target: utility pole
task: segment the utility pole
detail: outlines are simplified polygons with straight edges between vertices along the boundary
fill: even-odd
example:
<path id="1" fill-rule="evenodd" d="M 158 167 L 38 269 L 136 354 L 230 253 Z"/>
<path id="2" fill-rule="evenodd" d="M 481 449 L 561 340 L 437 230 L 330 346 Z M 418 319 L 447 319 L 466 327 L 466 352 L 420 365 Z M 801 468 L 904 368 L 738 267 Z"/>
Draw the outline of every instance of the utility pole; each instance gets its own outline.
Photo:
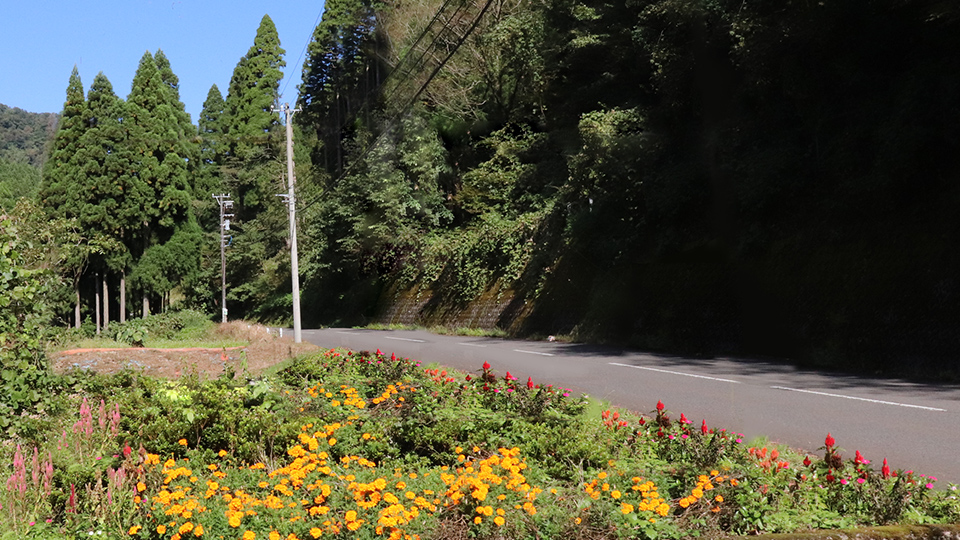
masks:
<path id="1" fill-rule="evenodd" d="M 281 109 L 285 118 L 288 190 L 286 196 L 281 195 L 286 201 L 288 208 L 290 235 L 292 292 L 294 335 L 294 343 L 301 343 L 301 320 L 297 240 L 296 221 L 295 178 L 294 169 L 292 119 L 294 113 L 301 109 L 291 109 L 288 103 L 284 103 Z"/>
<path id="2" fill-rule="evenodd" d="M 221 297 L 222 319 L 223 324 L 227 322 L 226 292 L 226 283 L 225 272 L 226 268 L 225 259 L 225 249 L 228 239 L 226 232 L 230 230 L 230 219 L 235 215 L 232 213 L 233 207 L 233 201 L 229 200 L 230 194 L 211 195 L 218 202 L 220 211 L 220 243 L 221 265 Z"/>

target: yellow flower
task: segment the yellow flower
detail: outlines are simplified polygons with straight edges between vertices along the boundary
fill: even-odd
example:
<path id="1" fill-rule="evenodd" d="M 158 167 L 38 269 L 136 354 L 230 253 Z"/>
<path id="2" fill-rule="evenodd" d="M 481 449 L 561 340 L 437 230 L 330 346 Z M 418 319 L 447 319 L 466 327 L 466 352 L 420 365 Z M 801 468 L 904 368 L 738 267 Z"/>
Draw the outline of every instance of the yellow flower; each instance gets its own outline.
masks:
<path id="1" fill-rule="evenodd" d="M 141 529 L 141 525 L 134 525 L 129 529 L 128 534 L 132 536 L 138 534 L 139 530 Z"/>
<path id="2" fill-rule="evenodd" d="M 195 537 L 200 537 L 204 534 L 204 530 L 202 524 L 197 524 L 197 526 L 193 529 L 193 533 Z"/>
<path id="3" fill-rule="evenodd" d="M 142 492 L 146 490 L 146 487 L 144 483 L 142 482 L 138 482 L 136 485 L 137 492 Z"/>
<path id="4" fill-rule="evenodd" d="M 723 497 L 721 495 L 717 495 L 715 498 L 715 501 L 719 503 L 724 501 Z"/>
<path id="5" fill-rule="evenodd" d="M 188 443 L 186 439 L 185 438 L 181 438 L 183 439 L 178 440 L 178 444 L 182 446 L 187 446 Z"/>
<path id="6" fill-rule="evenodd" d="M 322 534 L 322 530 L 316 527 L 314 527 L 310 529 L 310 535 L 314 538 L 319 538 Z"/>
<path id="7" fill-rule="evenodd" d="M 227 453 L 225 450 L 221 450 L 218 452 L 218 456 L 221 457 L 223 457 L 227 455 Z"/>
<path id="8" fill-rule="evenodd" d="M 494 518 L 494 522 L 497 526 L 501 526 L 504 525 L 505 521 L 503 517 L 498 515 L 498 516 Z"/>
<path id="9" fill-rule="evenodd" d="M 269 540 L 280 540 L 280 536 L 278 532 L 274 530 L 269 533 Z"/>
<path id="10" fill-rule="evenodd" d="M 626 503 L 622 503 L 621 507 L 621 511 L 623 514 L 627 514 L 631 513 L 634 509 L 634 507 L 630 504 Z"/>
<path id="11" fill-rule="evenodd" d="M 165 525 L 161 524 L 156 527 L 157 534 L 164 535 L 167 529 Z"/>
<path id="12" fill-rule="evenodd" d="M 253 531 L 247 530 L 243 535 L 242 539 L 245 540 L 254 540 L 255 538 L 255 534 Z"/>
<path id="13" fill-rule="evenodd" d="M 474 518 L 474 522 L 475 524 L 479 524 L 482 522 L 482 518 L 479 516 L 475 516 Z"/>
<path id="14" fill-rule="evenodd" d="M 619 499 L 621 496 L 621 492 L 617 490 L 615 490 L 611 492 L 611 494 L 612 498 L 617 499 Z"/>

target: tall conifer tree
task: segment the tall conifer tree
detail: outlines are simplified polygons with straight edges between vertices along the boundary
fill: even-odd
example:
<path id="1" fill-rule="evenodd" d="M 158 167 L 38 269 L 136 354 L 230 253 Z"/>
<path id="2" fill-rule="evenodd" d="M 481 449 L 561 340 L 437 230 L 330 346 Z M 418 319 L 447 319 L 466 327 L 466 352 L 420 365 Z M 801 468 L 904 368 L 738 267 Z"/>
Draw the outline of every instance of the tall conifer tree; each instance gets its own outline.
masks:
<path id="1" fill-rule="evenodd" d="M 218 87 L 214 83 L 209 91 L 198 120 L 200 143 L 199 157 L 196 178 L 194 185 L 194 196 L 200 209 L 197 216 L 206 231 L 219 225 L 215 222 L 219 219 L 217 206 L 210 195 L 223 191 L 221 180 L 220 167 L 223 162 L 224 138 L 223 116 L 224 112 L 224 100 Z"/>
<path id="2" fill-rule="evenodd" d="M 84 191 L 82 173 L 77 158 L 77 151 L 87 126 L 86 117 L 86 106 L 83 87 L 77 67 L 74 66 L 68 84 L 64 106 L 50 156 L 44 167 L 40 199 L 42 205 L 52 217 L 80 218 L 83 205 L 79 196 Z M 74 274 L 75 316 L 75 324 L 79 328 L 80 320 L 80 285 L 82 274 L 81 270 Z M 77 265 L 81 268 L 85 266 L 85 262 Z"/>
<path id="3" fill-rule="evenodd" d="M 316 131 L 321 146 L 320 153 L 315 159 L 321 161 L 326 170 L 336 175 L 344 169 L 343 130 L 351 118 L 365 103 L 370 95 L 378 90 L 384 70 L 379 69 L 379 61 L 373 52 L 377 49 L 376 30 L 376 13 L 370 0 L 327 0 L 321 22 L 315 28 L 302 69 L 302 83 L 299 87 L 298 104 L 303 111 L 296 117 L 299 126 L 309 126 Z"/>
<path id="4" fill-rule="evenodd" d="M 230 258 L 229 282 L 243 284 L 230 289 L 237 310 L 253 315 L 265 305 L 269 309 L 284 309 L 284 301 L 289 308 L 288 273 L 278 272 L 278 268 L 289 260 L 286 252 L 287 228 L 286 209 L 275 195 L 286 190 L 281 181 L 284 171 L 284 132 L 279 120 L 279 115 L 270 109 L 278 102 L 279 87 L 285 62 L 276 29 L 270 17 L 265 15 L 262 19 L 252 46 L 237 64 L 232 76 L 222 118 L 226 138 L 223 167 L 223 186 L 237 202 L 235 212 L 238 225 L 233 232 L 233 248 L 227 253 Z"/>
<path id="5" fill-rule="evenodd" d="M 78 190 L 76 196 L 81 207 L 79 218 L 81 227 L 86 230 L 98 230 L 114 241 L 115 250 L 105 253 L 94 262 L 94 267 L 105 281 L 109 272 L 119 275 L 120 285 L 120 320 L 125 319 L 125 275 L 130 262 L 129 251 L 124 243 L 126 232 L 136 229 L 140 214 L 138 197 L 130 178 L 128 149 L 126 143 L 126 132 L 122 124 L 125 114 L 124 102 L 116 96 L 108 78 L 101 72 L 96 76 L 88 94 L 85 119 L 87 126 L 81 138 L 76 158 L 82 173 L 82 189 Z M 104 306 L 109 306 L 109 298 L 105 292 L 103 300 Z"/>
<path id="6" fill-rule="evenodd" d="M 41 197 L 43 205 L 54 215 L 66 217 L 75 217 L 79 214 L 74 195 L 80 181 L 76 155 L 80 139 L 86 129 L 84 91 L 77 67 L 74 66 L 68 84 L 64 106 L 50 156 L 44 167 L 43 182 Z"/>
<path id="7" fill-rule="evenodd" d="M 147 51 L 140 62 L 127 103 L 127 118 L 134 182 L 139 187 L 145 187 L 140 201 L 141 215 L 138 229 L 131 238 L 131 251 L 136 254 L 137 263 L 132 276 L 143 294 L 144 313 L 149 313 L 149 298 L 151 294 L 164 295 L 176 284 L 176 279 L 181 277 L 180 265 L 193 263 L 187 260 L 173 260 L 167 245 L 171 241 L 181 242 L 185 233 L 190 239 L 187 243 L 195 243 L 194 234 L 198 232 L 190 208 L 192 198 L 187 167 L 189 156 L 179 113 L 180 104 L 169 85 L 163 79 L 153 56 Z M 191 250 L 181 250 L 180 257 Z M 190 256 L 196 260 L 196 251 Z"/>
<path id="8" fill-rule="evenodd" d="M 282 154 L 278 115 L 270 109 L 277 103 L 282 72 L 285 62 L 282 57 L 285 52 L 281 47 L 275 25 L 267 14 L 262 19 L 253 44 L 245 56 L 241 58 L 233 72 L 225 105 L 223 124 L 229 143 L 225 147 L 232 178 L 228 179 L 235 198 L 239 202 L 238 219 L 248 220 L 264 209 L 277 192 L 276 185 L 276 173 L 282 169 L 273 164 Z"/>

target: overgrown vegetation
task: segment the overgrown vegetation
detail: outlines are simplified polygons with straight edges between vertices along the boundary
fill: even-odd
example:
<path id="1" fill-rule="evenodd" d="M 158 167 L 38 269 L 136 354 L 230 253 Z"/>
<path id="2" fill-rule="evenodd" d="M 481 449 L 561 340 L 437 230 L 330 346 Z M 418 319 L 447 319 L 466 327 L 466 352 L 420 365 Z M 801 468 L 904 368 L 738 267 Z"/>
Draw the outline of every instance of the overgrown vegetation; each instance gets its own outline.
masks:
<path id="1" fill-rule="evenodd" d="M 935 478 L 874 465 L 858 452 L 851 457 L 827 434 L 822 454 L 806 455 L 763 441 L 747 442 L 734 433 L 672 413 L 658 401 L 647 415 L 604 409 L 562 388 L 497 372 L 487 364 L 469 375 L 382 353 L 331 350 L 303 357 L 273 375 L 253 379 L 232 373 L 214 380 L 159 380 L 128 371 L 111 377 L 76 372 L 63 382 L 67 390 L 54 397 L 57 412 L 38 415 L 34 428 L 3 445 L 0 458 L 7 481 L 0 489 L 0 534 L 31 538 L 172 538 L 211 537 L 312 539 L 317 538 L 678 538 L 894 523 L 948 523 L 960 520 L 956 486 L 934 490 Z"/>

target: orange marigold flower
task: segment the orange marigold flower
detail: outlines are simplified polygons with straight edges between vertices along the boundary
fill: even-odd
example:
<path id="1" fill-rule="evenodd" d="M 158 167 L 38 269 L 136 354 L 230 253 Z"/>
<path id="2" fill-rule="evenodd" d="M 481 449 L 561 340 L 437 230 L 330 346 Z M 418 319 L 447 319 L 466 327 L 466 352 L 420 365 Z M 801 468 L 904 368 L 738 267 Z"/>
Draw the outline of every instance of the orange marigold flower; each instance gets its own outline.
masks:
<path id="1" fill-rule="evenodd" d="M 505 522 L 505 521 L 503 517 L 498 515 L 498 516 L 494 518 L 494 523 L 498 526 L 503 526 Z"/>
<path id="2" fill-rule="evenodd" d="M 178 440 L 178 444 L 182 446 L 187 446 L 188 443 L 186 439 L 184 438 L 180 438 L 182 439 Z"/>
<path id="3" fill-rule="evenodd" d="M 242 537 L 243 540 L 254 540 L 256 535 L 253 531 L 248 530 L 246 531 L 245 531 Z"/>
<path id="4" fill-rule="evenodd" d="M 163 524 L 159 524 L 156 528 L 157 533 L 161 535 L 165 534 L 167 529 L 167 527 Z"/>
<path id="5" fill-rule="evenodd" d="M 132 536 L 138 534 L 139 530 L 140 532 L 141 526 L 139 525 L 134 525 L 128 530 L 128 534 Z"/>

